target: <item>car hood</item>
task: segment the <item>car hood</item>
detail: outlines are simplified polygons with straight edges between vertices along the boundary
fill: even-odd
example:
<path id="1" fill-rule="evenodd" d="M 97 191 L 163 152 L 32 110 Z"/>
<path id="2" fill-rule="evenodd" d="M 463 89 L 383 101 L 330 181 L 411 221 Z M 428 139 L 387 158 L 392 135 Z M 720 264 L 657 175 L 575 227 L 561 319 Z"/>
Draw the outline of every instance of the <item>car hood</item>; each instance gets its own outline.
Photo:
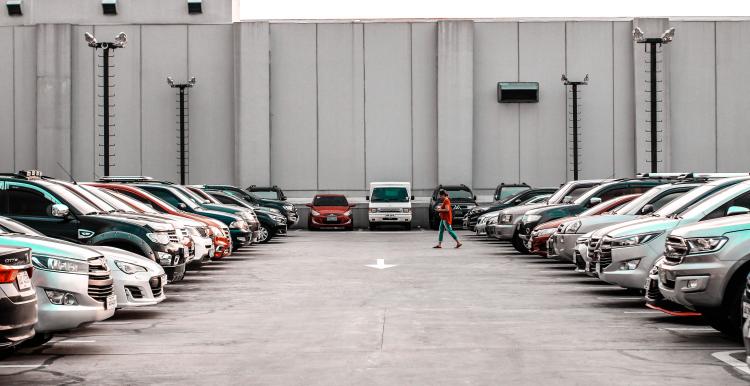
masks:
<path id="1" fill-rule="evenodd" d="M 638 219 L 602 229 L 602 230 L 607 229 L 606 233 L 596 232 L 603 235 L 607 235 L 611 237 L 616 238 L 646 233 L 655 232 L 671 231 L 673 229 L 679 224 L 680 220 L 672 218 L 650 217 L 648 218 Z"/>
<path id="2" fill-rule="evenodd" d="M 108 213 L 104 214 L 89 215 L 91 216 L 95 216 L 100 219 L 105 219 L 112 222 L 116 222 L 139 226 L 144 227 L 148 226 L 153 228 L 152 225 L 159 226 L 154 224 L 162 225 L 166 222 L 162 221 L 157 221 L 138 215 L 130 215 L 126 213 Z"/>
<path id="3" fill-rule="evenodd" d="M 159 264 L 140 255 L 117 248 L 104 246 L 94 246 L 90 248 L 95 250 L 106 258 L 110 269 L 118 269 L 114 262 L 116 260 L 138 265 L 146 268 L 153 274 L 160 275 L 164 274 L 164 270 Z"/>
<path id="4" fill-rule="evenodd" d="M 486 218 L 498 217 L 498 216 L 500 212 L 499 210 L 497 211 L 487 212 L 481 215 L 480 217 L 488 217 Z"/>
<path id="5" fill-rule="evenodd" d="M 519 215 L 524 214 L 531 210 L 547 206 L 547 204 L 539 203 L 541 204 L 536 204 L 522 205 L 513 207 L 505 208 L 500 211 L 503 214 Z"/>
<path id="6" fill-rule="evenodd" d="M 91 258 L 95 258 L 101 256 L 99 252 L 91 248 L 65 241 L 47 237 L 18 234 L 4 234 L 0 236 L 0 245 L 21 247 L 32 248 L 32 254 L 39 253 L 37 254 L 52 255 L 82 261 L 87 261 Z"/>
<path id="7" fill-rule="evenodd" d="M 342 214 L 350 210 L 351 209 L 347 206 L 314 206 L 310 209 L 312 209 L 322 214 Z"/>
<path id="8" fill-rule="evenodd" d="M 215 210 L 209 209 L 205 207 L 201 207 L 197 212 L 197 214 L 211 217 L 226 218 L 227 220 L 232 219 L 229 221 L 241 220 L 241 217 L 239 215 L 235 215 L 236 210 Z"/>
<path id="9" fill-rule="evenodd" d="M 555 228 L 560 227 L 558 226 L 562 224 L 575 219 L 574 215 L 569 217 L 565 217 L 543 223 L 534 228 L 538 230 L 539 230 Z"/>
<path id="10" fill-rule="evenodd" d="M 674 229 L 670 235 L 686 238 L 720 236 L 730 232 L 750 230 L 750 215 L 738 215 L 734 216 L 725 217 L 704 221 Z"/>
<path id="11" fill-rule="evenodd" d="M 525 214 L 541 214 L 549 210 L 566 209 L 576 206 L 575 204 L 554 204 L 550 205 L 542 205 L 533 209 L 528 210 Z"/>
<path id="12" fill-rule="evenodd" d="M 624 223 L 638 218 L 640 216 L 634 215 L 613 215 L 603 214 L 605 215 L 588 216 L 577 219 L 582 223 L 577 233 L 585 233 L 592 232 L 605 227 Z"/>

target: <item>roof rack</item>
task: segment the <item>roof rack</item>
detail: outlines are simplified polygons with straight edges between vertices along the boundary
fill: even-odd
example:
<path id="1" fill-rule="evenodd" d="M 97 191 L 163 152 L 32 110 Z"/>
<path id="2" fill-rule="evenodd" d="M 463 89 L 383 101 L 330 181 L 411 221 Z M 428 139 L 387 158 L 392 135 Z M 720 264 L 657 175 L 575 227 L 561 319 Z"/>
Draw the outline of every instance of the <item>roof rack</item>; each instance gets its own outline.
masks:
<path id="1" fill-rule="evenodd" d="M 684 178 L 685 175 L 690 173 L 686 173 L 640 173 L 636 174 L 636 178 L 643 179 L 647 178 L 658 179 L 669 179 Z"/>
<path id="2" fill-rule="evenodd" d="M 145 176 L 106 176 L 98 179 L 97 182 L 148 182 L 168 184 L 174 184 L 169 181 L 165 181 L 157 180 L 151 177 Z"/>
<path id="3" fill-rule="evenodd" d="M 750 175 L 750 173 L 697 173 L 691 172 L 693 173 L 688 173 L 684 174 L 681 178 L 686 179 L 715 179 L 737 177 L 745 177 Z"/>
<path id="4" fill-rule="evenodd" d="M 38 170 L 21 170 L 16 173 L 0 173 L 0 176 L 12 177 L 30 180 L 35 179 L 39 179 L 43 178 L 43 174 Z"/>

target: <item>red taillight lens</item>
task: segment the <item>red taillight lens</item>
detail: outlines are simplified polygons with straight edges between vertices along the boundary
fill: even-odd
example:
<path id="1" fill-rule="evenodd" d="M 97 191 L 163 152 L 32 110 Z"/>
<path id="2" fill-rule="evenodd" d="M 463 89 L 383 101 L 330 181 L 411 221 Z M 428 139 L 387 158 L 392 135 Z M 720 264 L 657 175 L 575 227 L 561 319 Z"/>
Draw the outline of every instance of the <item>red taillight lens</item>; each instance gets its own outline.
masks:
<path id="1" fill-rule="evenodd" d="M 0 265 L 0 283 L 11 283 L 15 281 L 17 276 L 18 270 L 10 268 L 9 267 Z"/>

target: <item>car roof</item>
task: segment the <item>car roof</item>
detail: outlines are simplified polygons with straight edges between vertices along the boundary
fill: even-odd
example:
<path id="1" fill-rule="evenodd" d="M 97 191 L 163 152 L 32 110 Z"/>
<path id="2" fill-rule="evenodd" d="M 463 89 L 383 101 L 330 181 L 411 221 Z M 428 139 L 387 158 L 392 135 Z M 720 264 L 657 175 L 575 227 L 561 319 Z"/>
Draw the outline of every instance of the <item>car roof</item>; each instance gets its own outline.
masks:
<path id="1" fill-rule="evenodd" d="M 346 198 L 346 196 L 342 194 L 316 194 L 315 197 L 342 197 Z"/>

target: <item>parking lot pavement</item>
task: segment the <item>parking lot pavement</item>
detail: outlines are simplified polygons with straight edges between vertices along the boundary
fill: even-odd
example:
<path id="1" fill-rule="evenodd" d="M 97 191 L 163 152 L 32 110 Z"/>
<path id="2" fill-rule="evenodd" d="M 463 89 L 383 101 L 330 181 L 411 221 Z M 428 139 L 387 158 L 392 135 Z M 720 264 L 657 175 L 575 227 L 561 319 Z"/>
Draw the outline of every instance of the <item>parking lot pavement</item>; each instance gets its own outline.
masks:
<path id="1" fill-rule="evenodd" d="M 553 384 L 668 384 L 691 385 L 746 384 L 750 376 L 727 362 L 727 357 L 741 359 L 740 346 L 704 325 L 699 318 L 675 318 L 645 308 L 639 295 L 572 272 L 572 267 L 541 258 L 517 255 L 509 245 L 478 239 L 461 232 L 467 241 L 462 249 L 431 249 L 437 234 L 429 231 L 397 232 L 317 232 L 293 231 L 288 237 L 243 252 L 189 274 L 183 282 L 168 287 L 168 300 L 157 306 L 117 312 L 114 319 L 57 337 L 37 350 L 23 352 L 0 361 L 0 384 L 217 384 L 458 384 L 524 384 L 546 382 Z M 373 268 L 379 258 L 392 268 Z"/>

